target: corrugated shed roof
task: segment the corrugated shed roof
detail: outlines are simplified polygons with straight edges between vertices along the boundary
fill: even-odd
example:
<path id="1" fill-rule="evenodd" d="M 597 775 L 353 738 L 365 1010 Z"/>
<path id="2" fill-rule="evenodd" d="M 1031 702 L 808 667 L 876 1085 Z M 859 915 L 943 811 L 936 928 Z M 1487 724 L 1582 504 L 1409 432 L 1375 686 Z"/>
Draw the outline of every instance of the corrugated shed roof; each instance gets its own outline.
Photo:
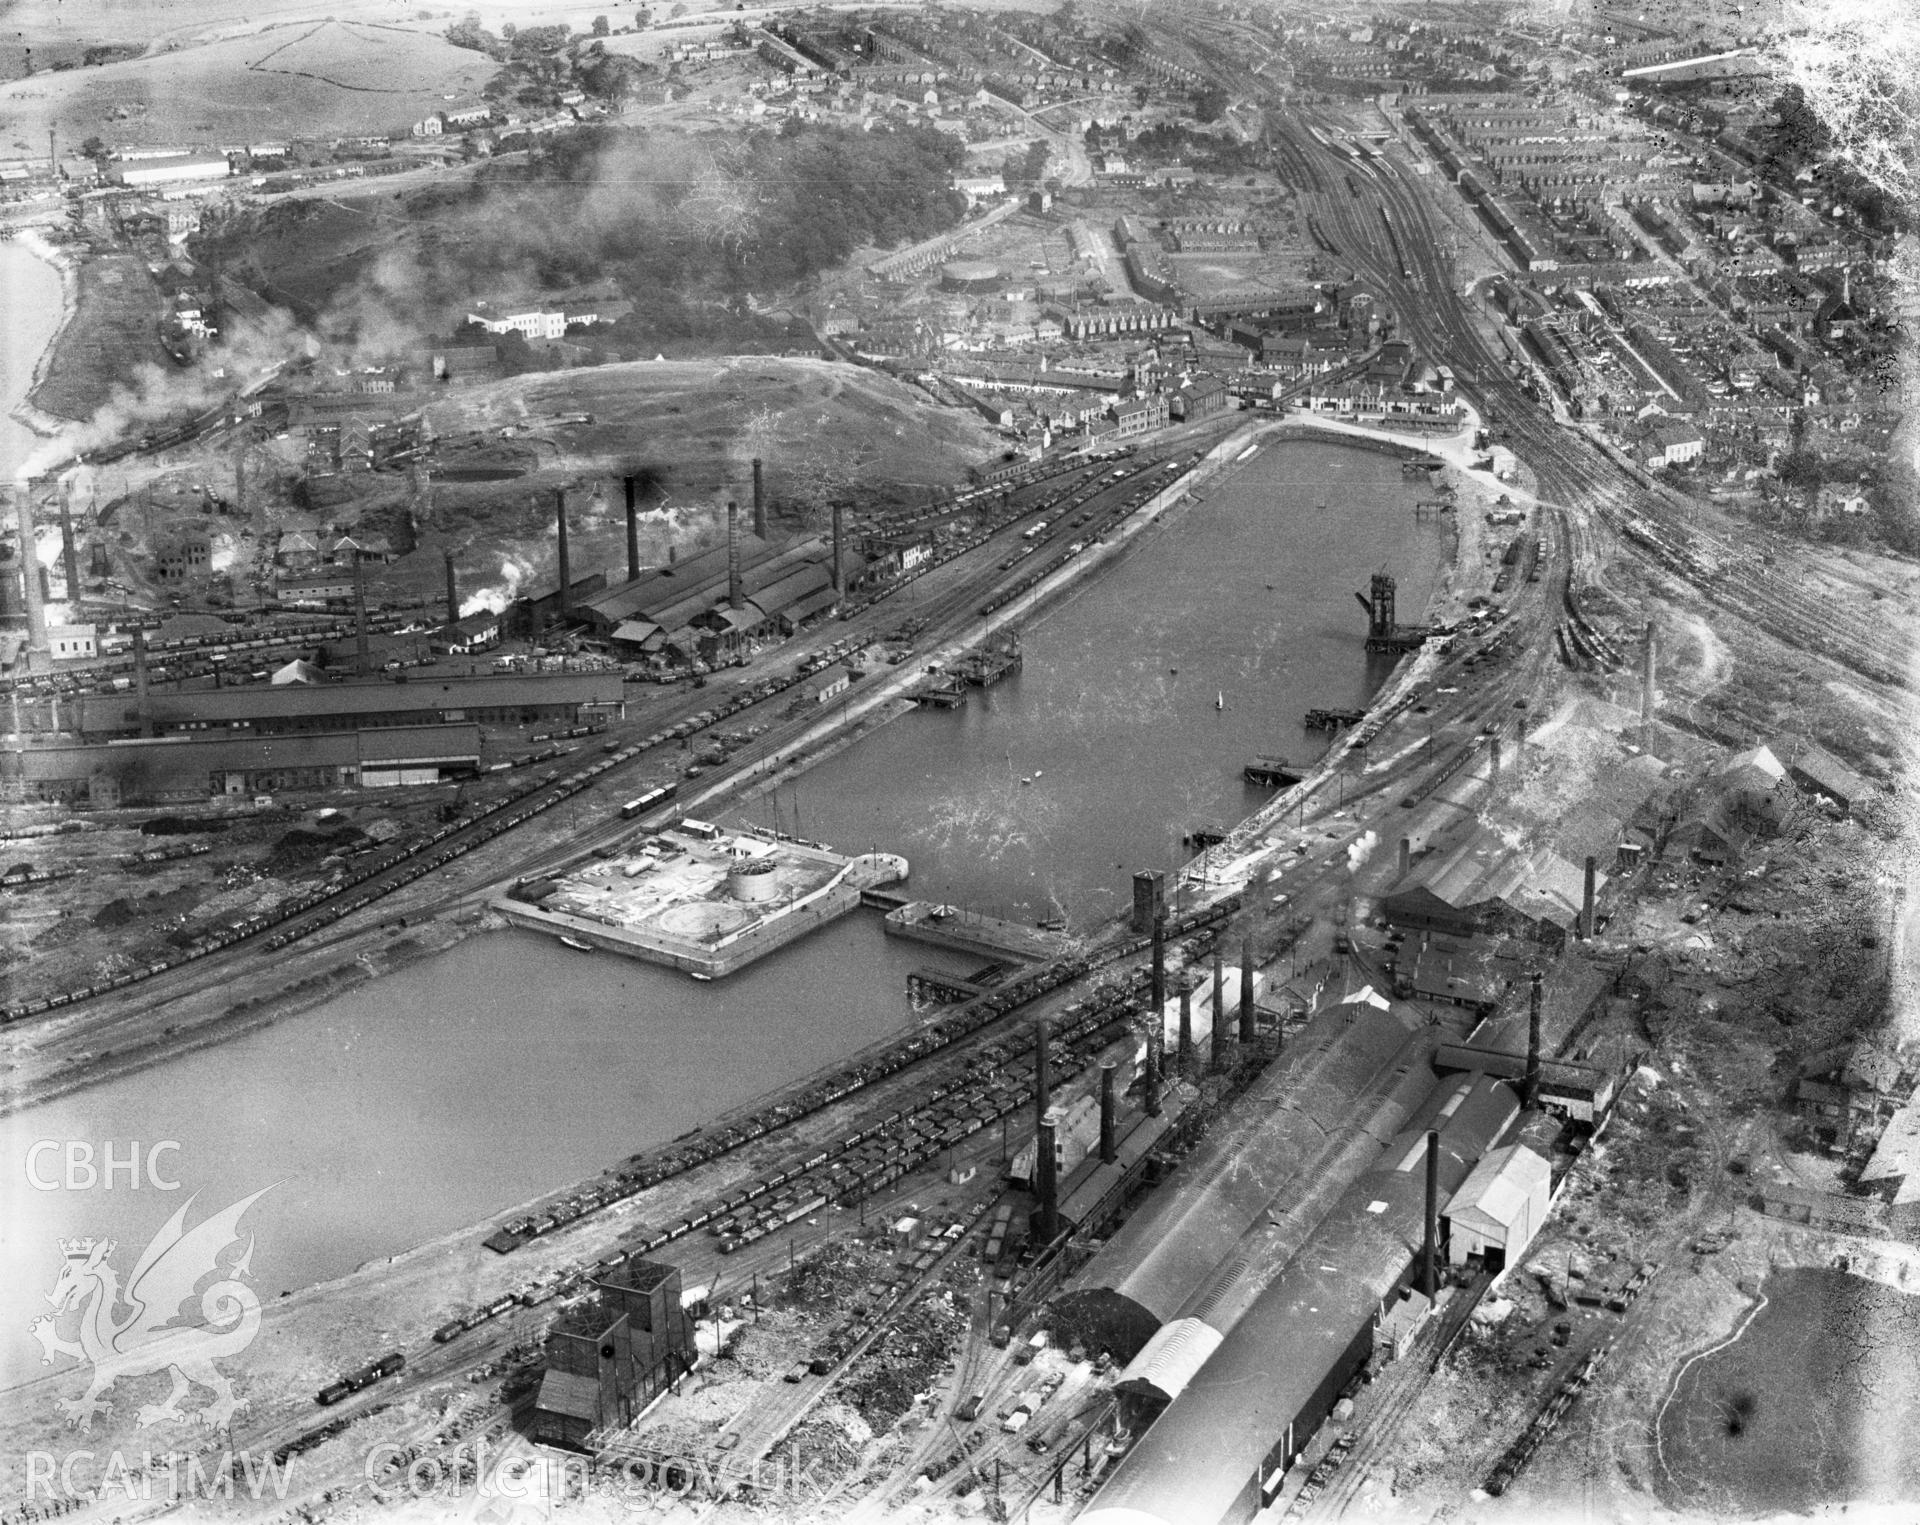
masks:
<path id="1" fill-rule="evenodd" d="M 1179 1396 L 1196 1373 L 1222 1344 L 1222 1333 L 1196 1318 L 1181 1318 L 1163 1325 L 1119 1375 L 1115 1387 L 1158 1396 L 1169 1401 Z"/>
<path id="2" fill-rule="evenodd" d="M 1143 1312 L 1155 1327 L 1172 1318 L 1233 1251 L 1275 1197 L 1318 1154 L 1329 1132 L 1348 1119 L 1354 1095 L 1383 1073 L 1405 1063 L 1425 1067 L 1434 1039 L 1410 1007 L 1389 1009 L 1329 1007 L 1318 1014 L 1163 1187 L 1134 1212 L 1076 1278 L 1068 1296 L 1117 1299 Z"/>
<path id="3" fill-rule="evenodd" d="M 598 1418 L 599 1387 L 596 1380 L 581 1374 L 551 1369 L 543 1375 L 535 1406 L 537 1410 L 590 1421 Z"/>
<path id="4" fill-rule="evenodd" d="M 312 687 L 267 685 L 194 692 L 155 692 L 150 695 L 151 712 L 157 721 L 243 722 L 248 720 L 432 711 L 436 710 L 623 702 L 623 677 L 618 673 L 505 675 L 392 682 L 352 682 Z M 133 694 L 91 697 L 85 706 L 88 731 L 112 732 L 137 723 Z"/>
<path id="5" fill-rule="evenodd" d="M 1479 1161 L 1445 1207 L 1446 1216 L 1456 1221 L 1472 1221 L 1478 1227 L 1495 1229 L 1503 1234 L 1528 1222 L 1530 1200 L 1542 1203 L 1550 1190 L 1551 1174 L 1549 1163 L 1524 1145 L 1515 1144 L 1489 1153 Z"/>
<path id="6" fill-rule="evenodd" d="M 1227 1519 L 1246 1487 L 1342 1353 L 1369 1329 L 1382 1300 L 1397 1282 L 1420 1242 L 1424 1212 L 1424 1170 L 1371 1169 L 1350 1186 L 1284 1271 L 1267 1286 L 1219 1348 L 1110 1475 L 1080 1519 L 1083 1525 L 1114 1525 L 1142 1521 L 1195 1525 Z M 1519 1113 L 1517 1100 L 1506 1086 L 1478 1077 L 1436 1091 L 1416 1125 L 1398 1136 L 1382 1155 L 1384 1163 L 1419 1157 L 1418 1145 L 1427 1122 L 1440 1118 L 1440 1104 L 1458 1095 L 1460 1101 L 1438 1125 L 1441 1136 L 1440 1171 L 1442 1192 L 1455 1188 Z"/>

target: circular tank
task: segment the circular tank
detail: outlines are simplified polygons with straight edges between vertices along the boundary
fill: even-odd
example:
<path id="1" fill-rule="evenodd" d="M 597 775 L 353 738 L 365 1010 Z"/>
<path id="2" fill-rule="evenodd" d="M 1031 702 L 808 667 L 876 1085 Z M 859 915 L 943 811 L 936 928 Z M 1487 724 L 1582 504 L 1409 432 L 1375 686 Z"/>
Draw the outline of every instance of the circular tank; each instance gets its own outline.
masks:
<path id="1" fill-rule="evenodd" d="M 763 860 L 737 864 L 728 871 L 728 892 L 733 899 L 747 903 L 766 903 L 777 899 L 780 894 L 777 865 L 770 861 Z"/>

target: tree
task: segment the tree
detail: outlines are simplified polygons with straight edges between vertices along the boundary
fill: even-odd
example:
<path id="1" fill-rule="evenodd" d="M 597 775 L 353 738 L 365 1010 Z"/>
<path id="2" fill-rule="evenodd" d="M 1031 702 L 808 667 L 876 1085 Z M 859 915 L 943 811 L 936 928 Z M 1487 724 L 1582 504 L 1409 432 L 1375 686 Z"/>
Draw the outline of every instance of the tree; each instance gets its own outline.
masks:
<path id="1" fill-rule="evenodd" d="M 1774 110 L 1780 121 L 1774 133 L 1782 155 L 1798 163 L 1817 158 L 1831 146 L 1832 138 L 1825 124 L 1809 105 L 1799 84 L 1788 84 L 1774 101 Z"/>
<path id="2" fill-rule="evenodd" d="M 591 34 L 596 37 L 604 37 L 610 34 L 610 25 L 608 17 L 604 15 L 596 15 L 591 22 Z"/>
<path id="3" fill-rule="evenodd" d="M 103 162 L 109 155 L 109 148 L 99 136 L 90 136 L 81 144 L 79 152 L 83 157 Z"/>
<path id="4" fill-rule="evenodd" d="M 1204 124 L 1215 122 L 1223 115 L 1229 102 L 1227 91 L 1216 85 L 1208 85 L 1195 92 L 1192 101 L 1195 119 Z"/>

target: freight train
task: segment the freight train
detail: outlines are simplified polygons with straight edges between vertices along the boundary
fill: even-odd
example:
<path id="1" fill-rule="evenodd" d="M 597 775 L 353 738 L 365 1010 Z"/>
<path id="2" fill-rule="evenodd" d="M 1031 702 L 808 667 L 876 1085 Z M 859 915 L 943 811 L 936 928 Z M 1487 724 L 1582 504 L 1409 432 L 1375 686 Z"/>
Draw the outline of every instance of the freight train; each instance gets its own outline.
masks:
<path id="1" fill-rule="evenodd" d="M 353 1373 L 344 1376 L 320 1390 L 316 1395 L 316 1402 L 322 1406 L 330 1406 L 388 1376 L 398 1374 L 407 1364 L 404 1352 L 393 1351 Z"/>

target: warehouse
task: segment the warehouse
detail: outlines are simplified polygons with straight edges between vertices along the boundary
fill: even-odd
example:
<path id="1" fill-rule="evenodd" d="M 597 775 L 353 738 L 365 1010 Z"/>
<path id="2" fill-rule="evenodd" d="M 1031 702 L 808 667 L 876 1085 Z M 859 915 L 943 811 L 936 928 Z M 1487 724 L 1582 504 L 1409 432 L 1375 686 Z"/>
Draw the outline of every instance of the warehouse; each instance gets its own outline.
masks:
<path id="1" fill-rule="evenodd" d="M 1283 1192 L 1297 1192 L 1330 1134 L 1351 1123 L 1353 1100 L 1390 1074 L 1393 1081 L 1368 1123 L 1377 1136 L 1391 1136 L 1434 1085 L 1428 1058 L 1439 1038 L 1410 1007 L 1394 1005 L 1386 1009 L 1330 1007 L 1314 1018 L 1159 1191 L 1135 1211 L 1054 1302 L 1056 1314 L 1091 1348 L 1107 1348 L 1124 1361 L 1136 1355 L 1162 1326 L 1180 1315 L 1198 1289 L 1230 1258 Z"/>
<path id="2" fill-rule="evenodd" d="M 114 740 L 105 744 L 35 748 L 5 757 L 25 799 L 87 804 L 102 808 L 135 803 L 200 800 L 215 796 L 248 796 L 309 789 L 427 784 L 476 771 L 480 758 L 479 726 L 468 723 L 310 733 L 269 738 L 251 734 Z"/>
<path id="3" fill-rule="evenodd" d="M 715 654 L 760 635 L 790 635 L 801 622 L 833 609 L 840 595 L 832 586 L 832 554 L 825 540 L 808 536 L 780 549 L 753 533 L 738 534 L 739 606 L 731 604 L 729 553 L 724 544 L 636 578 L 583 601 L 578 612 L 594 631 L 631 656 L 674 651 L 684 657 Z M 846 587 L 857 586 L 866 574 L 866 558 L 842 551 L 842 572 Z"/>
<path id="4" fill-rule="evenodd" d="M 1517 1098 L 1505 1085 L 1477 1076 L 1459 1078 L 1435 1091 L 1372 1168 L 1348 1188 L 1312 1235 L 1124 1456 L 1080 1518 L 1084 1525 L 1206 1525 L 1248 1521 L 1273 1502 L 1285 1473 L 1331 1411 L 1343 1387 L 1372 1356 L 1378 1324 L 1415 1269 L 1424 1235 L 1426 1130 L 1437 1129 L 1439 1186 L 1443 1202 L 1520 1114 Z M 1177 1351 L 1168 1350 L 1164 1365 L 1177 1366 Z"/>
<path id="5" fill-rule="evenodd" d="M 1545 1159 L 1524 1145 L 1516 1144 L 1492 1151 L 1481 1159 L 1445 1208 L 1450 1264 L 1463 1265 L 1476 1256 L 1495 1274 L 1517 1264 L 1545 1220 L 1551 1205 L 1551 1168 Z"/>
<path id="6" fill-rule="evenodd" d="M 108 173 L 114 183 L 129 187 L 201 183 L 227 178 L 231 171 L 225 156 L 184 154 L 174 157 L 147 159 L 135 162 L 116 163 Z"/>
<path id="7" fill-rule="evenodd" d="M 625 715 L 622 675 L 616 673 L 507 675 L 400 682 L 373 681 L 312 686 L 298 684 L 152 693 L 147 702 L 153 729 L 162 734 L 228 729 L 264 735 L 472 723 L 485 725 L 578 724 L 591 719 Z M 88 697 L 83 708 L 83 734 L 100 737 L 137 732 L 140 725 L 140 711 L 133 694 Z"/>

